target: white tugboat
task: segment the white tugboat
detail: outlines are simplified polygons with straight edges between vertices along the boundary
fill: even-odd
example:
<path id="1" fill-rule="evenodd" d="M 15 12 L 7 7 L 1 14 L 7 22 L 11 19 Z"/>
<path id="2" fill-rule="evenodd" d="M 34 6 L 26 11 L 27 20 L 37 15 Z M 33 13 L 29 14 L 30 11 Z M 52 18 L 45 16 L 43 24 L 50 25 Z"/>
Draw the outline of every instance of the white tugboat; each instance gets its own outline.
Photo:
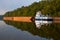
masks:
<path id="1" fill-rule="evenodd" d="M 40 25 L 48 24 L 52 23 L 53 20 L 52 17 L 46 16 L 44 14 L 43 16 L 39 10 L 36 14 L 35 18 L 34 16 L 34 21 L 37 28 L 40 28 L 42 26 Z"/>

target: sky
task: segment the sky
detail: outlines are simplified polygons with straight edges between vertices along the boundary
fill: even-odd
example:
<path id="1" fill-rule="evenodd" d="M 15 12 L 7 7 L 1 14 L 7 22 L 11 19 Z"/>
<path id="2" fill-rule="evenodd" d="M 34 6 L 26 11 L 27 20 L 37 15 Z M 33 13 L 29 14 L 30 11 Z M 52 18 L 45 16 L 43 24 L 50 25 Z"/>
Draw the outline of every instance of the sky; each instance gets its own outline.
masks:
<path id="1" fill-rule="evenodd" d="M 34 2 L 39 2 L 41 0 L 0 0 L 0 15 L 4 15 L 6 12 L 19 8 L 23 6 L 27 6 L 32 4 Z"/>

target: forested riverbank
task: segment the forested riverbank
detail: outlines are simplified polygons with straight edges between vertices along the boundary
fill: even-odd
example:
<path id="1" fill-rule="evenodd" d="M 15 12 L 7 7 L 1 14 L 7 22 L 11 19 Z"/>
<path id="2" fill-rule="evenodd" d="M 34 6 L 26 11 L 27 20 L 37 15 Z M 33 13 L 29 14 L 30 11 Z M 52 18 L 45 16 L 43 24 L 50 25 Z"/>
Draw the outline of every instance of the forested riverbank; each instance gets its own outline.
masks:
<path id="1" fill-rule="evenodd" d="M 42 14 L 46 15 L 46 14 L 50 16 L 60 16 L 60 0 L 52 0 L 48 1 L 45 1 L 35 2 L 32 4 L 28 6 L 23 6 L 20 8 L 18 8 L 12 11 L 7 12 L 3 15 L 8 17 L 11 16 L 9 17 L 16 16 L 35 16 L 35 15 L 37 11 L 41 11 L 42 13 Z"/>
<path id="2" fill-rule="evenodd" d="M 17 29 L 20 29 L 24 31 L 27 31 L 30 32 L 31 34 L 35 36 L 39 36 L 39 37 L 42 37 L 47 39 L 51 39 L 52 40 L 53 39 L 53 40 L 59 40 L 60 39 L 60 22 L 59 21 L 60 19 L 58 17 L 60 17 L 60 0 L 49 0 L 49 1 L 41 1 L 37 3 L 37 2 L 35 2 L 32 5 L 29 5 L 29 6 L 23 6 L 21 8 L 18 8 L 12 11 L 10 11 L 5 13 L 4 17 L 29 17 L 29 16 L 32 17 L 35 16 L 35 15 L 37 11 L 41 11 L 42 12 L 42 14 L 51 16 L 51 17 L 56 17 L 54 18 L 55 21 L 54 20 L 52 24 L 50 24 L 46 26 L 46 25 L 42 25 L 40 29 L 37 29 L 36 26 L 34 22 L 20 22 L 19 18 L 17 20 L 19 20 L 18 22 L 17 21 L 8 21 L 9 19 L 7 18 L 6 20 L 3 21 L 7 24 L 16 27 Z M 58 21 L 59 23 L 53 23 Z M 14 18 L 11 18 L 12 20 L 14 20 Z M 56 20 L 56 18 L 58 19 Z M 16 19 L 16 18 L 15 18 Z M 8 19 L 8 20 L 7 19 Z M 58 20 L 59 19 L 59 20 Z M 52 38 L 52 39 L 51 38 Z"/>
<path id="3" fill-rule="evenodd" d="M 0 15 L 0 20 L 3 20 L 3 15 Z"/>

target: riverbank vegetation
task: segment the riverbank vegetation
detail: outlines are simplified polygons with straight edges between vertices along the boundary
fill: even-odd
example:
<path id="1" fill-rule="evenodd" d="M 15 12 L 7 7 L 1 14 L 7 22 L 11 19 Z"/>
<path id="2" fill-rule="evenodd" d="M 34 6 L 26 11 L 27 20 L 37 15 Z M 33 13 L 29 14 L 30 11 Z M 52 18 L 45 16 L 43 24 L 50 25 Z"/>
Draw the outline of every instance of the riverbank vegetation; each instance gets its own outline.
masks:
<path id="1" fill-rule="evenodd" d="M 35 16 L 35 15 L 37 11 L 41 11 L 42 13 L 42 14 L 46 15 L 46 14 L 50 16 L 60 16 L 60 0 L 51 0 L 47 1 L 49 0 L 45 1 L 35 2 L 31 5 L 27 6 L 23 6 L 20 8 L 18 8 L 12 11 L 6 12 L 4 16 L 8 16 L 6 17 L 11 16 L 13 17 L 14 16 Z"/>
<path id="2" fill-rule="evenodd" d="M 0 15 L 0 20 L 4 19 L 3 18 L 3 15 Z"/>

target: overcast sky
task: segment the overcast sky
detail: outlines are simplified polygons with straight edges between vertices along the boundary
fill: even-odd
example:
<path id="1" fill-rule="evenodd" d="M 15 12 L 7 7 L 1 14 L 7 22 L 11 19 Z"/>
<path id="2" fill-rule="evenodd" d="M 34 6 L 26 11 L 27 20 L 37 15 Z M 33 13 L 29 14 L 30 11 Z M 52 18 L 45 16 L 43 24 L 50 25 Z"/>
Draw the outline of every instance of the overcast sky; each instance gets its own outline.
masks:
<path id="1" fill-rule="evenodd" d="M 0 15 L 3 15 L 5 12 L 13 10 L 18 8 L 22 6 L 27 6 L 33 3 L 34 2 L 39 2 L 41 0 L 0 0 Z"/>

